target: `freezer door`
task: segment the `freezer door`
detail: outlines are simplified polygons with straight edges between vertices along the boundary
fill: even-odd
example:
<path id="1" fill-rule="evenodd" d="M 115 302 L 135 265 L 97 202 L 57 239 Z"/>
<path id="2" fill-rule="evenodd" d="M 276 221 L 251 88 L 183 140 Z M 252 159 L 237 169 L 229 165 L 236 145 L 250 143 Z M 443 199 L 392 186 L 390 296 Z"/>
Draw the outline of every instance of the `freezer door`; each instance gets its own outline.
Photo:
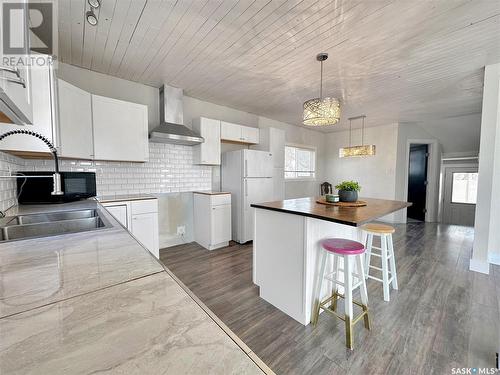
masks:
<path id="1" fill-rule="evenodd" d="M 250 177 L 248 178 L 257 177 L 273 177 L 273 161 L 272 154 L 268 152 L 255 150 L 248 150 L 247 148 L 244 152 L 243 159 L 244 177 Z"/>
<path id="2" fill-rule="evenodd" d="M 240 234 L 239 242 L 244 243 L 253 239 L 254 231 L 254 208 L 250 207 L 250 204 L 268 202 L 273 200 L 273 195 L 274 187 L 272 178 L 249 178 L 243 180 L 243 208 L 242 212 L 243 216 L 242 224 L 243 224 Z"/>

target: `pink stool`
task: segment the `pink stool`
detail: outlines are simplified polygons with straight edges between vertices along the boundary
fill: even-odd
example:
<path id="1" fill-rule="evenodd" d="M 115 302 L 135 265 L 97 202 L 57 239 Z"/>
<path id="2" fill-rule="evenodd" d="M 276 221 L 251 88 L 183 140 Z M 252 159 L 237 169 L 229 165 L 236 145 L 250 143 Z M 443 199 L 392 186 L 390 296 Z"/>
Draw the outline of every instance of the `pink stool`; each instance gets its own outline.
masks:
<path id="1" fill-rule="evenodd" d="M 368 312 L 368 299 L 364 273 L 363 255 L 365 251 L 364 245 L 358 242 L 346 239 L 338 238 L 329 238 L 321 241 L 321 247 L 320 270 L 317 277 L 316 286 L 314 297 L 314 303 L 312 323 L 316 326 L 319 318 L 320 308 L 344 321 L 346 329 L 346 345 L 349 349 L 353 349 L 353 337 L 352 330 L 354 325 L 363 317 L 366 330 L 370 328 L 370 322 Z M 321 301 L 321 292 L 323 279 L 327 279 L 333 283 L 333 289 L 331 297 Z M 345 306 L 344 316 L 339 315 L 336 311 L 337 303 L 338 298 L 344 298 Z M 328 256 L 333 256 L 333 272 L 325 274 L 326 265 Z M 360 286 L 361 302 L 353 301 L 352 296 L 352 291 Z M 361 314 L 353 319 L 353 304 L 357 305 L 363 309 Z M 345 289 L 343 295 L 338 292 L 339 285 Z M 344 269 L 340 268 L 340 259 L 342 259 Z M 339 272 L 343 272 L 343 278 L 339 277 Z M 353 278 L 357 279 L 355 284 Z"/>

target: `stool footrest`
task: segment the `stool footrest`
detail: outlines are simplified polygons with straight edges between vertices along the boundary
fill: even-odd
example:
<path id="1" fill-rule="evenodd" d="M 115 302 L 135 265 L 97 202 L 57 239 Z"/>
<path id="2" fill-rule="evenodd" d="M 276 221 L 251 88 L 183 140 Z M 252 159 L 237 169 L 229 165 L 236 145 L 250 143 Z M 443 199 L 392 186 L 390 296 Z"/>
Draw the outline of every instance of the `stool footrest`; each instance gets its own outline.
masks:
<path id="1" fill-rule="evenodd" d="M 383 279 L 381 279 L 371 275 L 367 275 L 367 278 L 373 279 L 375 280 L 383 283 Z M 388 284 L 389 284 L 393 281 L 394 277 L 390 277 L 388 280 Z"/>
<path id="2" fill-rule="evenodd" d="M 375 269 L 382 272 L 383 270 L 384 269 L 371 265 L 370 265 L 367 267 Z M 388 272 L 389 274 L 393 274 L 392 273 L 389 269 Z"/>
<path id="3" fill-rule="evenodd" d="M 381 258 L 382 256 L 383 255 L 373 252 L 373 249 L 379 250 L 381 252 L 384 250 L 380 248 L 372 246 L 371 249 L 370 255 L 373 256 L 375 256 Z M 392 254 L 388 254 L 387 259 L 390 259 L 392 256 Z M 388 253 L 390 253 L 390 252 L 387 248 Z"/>
<path id="4" fill-rule="evenodd" d="M 341 320 L 346 321 L 345 316 L 342 316 L 335 311 L 325 305 L 339 298 L 343 298 L 344 300 L 344 295 L 336 293 L 330 297 L 319 303 L 319 308 L 335 316 Z M 360 320 L 366 316 L 368 316 L 368 311 L 369 311 L 368 307 L 360 302 L 353 300 L 352 302 L 363 309 L 364 311 L 354 318 L 350 324 L 354 325 Z"/>

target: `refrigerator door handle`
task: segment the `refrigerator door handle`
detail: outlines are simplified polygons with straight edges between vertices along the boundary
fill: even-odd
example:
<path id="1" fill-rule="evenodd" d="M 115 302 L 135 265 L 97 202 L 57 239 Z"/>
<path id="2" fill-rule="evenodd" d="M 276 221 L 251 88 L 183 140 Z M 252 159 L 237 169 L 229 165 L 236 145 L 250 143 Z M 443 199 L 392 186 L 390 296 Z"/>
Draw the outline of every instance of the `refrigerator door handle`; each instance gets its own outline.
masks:
<path id="1" fill-rule="evenodd" d="M 249 181 L 245 180 L 245 196 L 248 196 L 248 182 Z"/>
<path id="2" fill-rule="evenodd" d="M 245 166 L 244 173 L 244 177 L 248 177 L 248 161 L 249 160 L 245 159 Z"/>

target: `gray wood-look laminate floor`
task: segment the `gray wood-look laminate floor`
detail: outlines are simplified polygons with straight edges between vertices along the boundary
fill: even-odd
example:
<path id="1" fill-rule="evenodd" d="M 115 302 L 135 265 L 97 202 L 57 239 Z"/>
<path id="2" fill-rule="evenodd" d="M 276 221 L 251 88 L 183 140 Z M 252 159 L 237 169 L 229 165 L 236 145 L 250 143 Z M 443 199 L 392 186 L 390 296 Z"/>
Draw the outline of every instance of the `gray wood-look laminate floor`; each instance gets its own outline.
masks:
<path id="1" fill-rule="evenodd" d="M 236 245 L 210 252 L 193 243 L 160 250 L 160 259 L 178 277 L 277 374 L 451 374 L 454 367 L 495 367 L 495 352 L 500 348 L 500 267 L 491 267 L 489 276 L 468 271 L 474 230 L 465 227 L 418 223 L 397 226 L 394 242 L 398 271 L 399 291 L 391 291 L 391 302 L 384 302 L 381 284 L 373 280 L 367 281 L 373 330 L 367 332 L 360 323 L 355 328 L 354 351 L 345 349 L 343 323 L 326 314 L 322 314 L 317 328 L 304 327 L 258 296 L 258 287 L 252 283 L 252 245 Z"/>

